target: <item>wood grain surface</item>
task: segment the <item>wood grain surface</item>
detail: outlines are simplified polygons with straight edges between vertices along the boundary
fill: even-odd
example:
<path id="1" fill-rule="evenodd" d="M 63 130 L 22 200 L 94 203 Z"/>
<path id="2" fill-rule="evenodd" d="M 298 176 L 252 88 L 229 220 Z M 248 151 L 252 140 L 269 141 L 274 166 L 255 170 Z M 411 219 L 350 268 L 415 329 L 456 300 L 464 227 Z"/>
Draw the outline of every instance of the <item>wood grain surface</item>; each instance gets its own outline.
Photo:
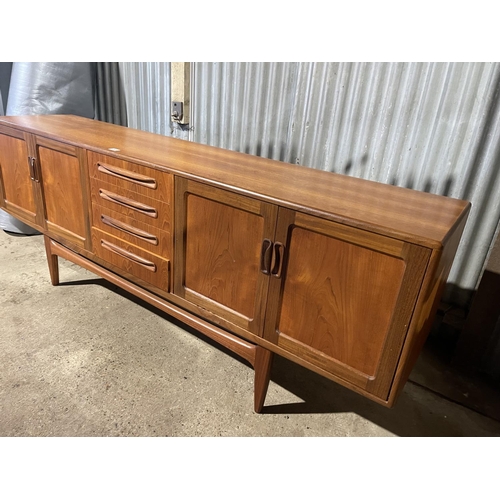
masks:
<path id="1" fill-rule="evenodd" d="M 28 162 L 28 153 L 27 146 L 24 140 L 6 135 L 0 134 L 0 167 L 1 179 L 3 187 L 4 205 L 7 209 L 9 205 L 25 215 L 25 220 L 35 222 L 36 207 L 33 192 L 32 181 L 30 175 L 30 170 Z"/>
<path id="2" fill-rule="evenodd" d="M 101 180 L 109 184 L 123 188 L 135 193 L 144 195 L 149 198 L 153 198 L 163 203 L 171 204 L 172 196 L 173 179 L 172 175 L 158 170 L 142 166 L 135 163 L 121 160 L 105 155 L 88 152 L 89 175 L 93 178 Z"/>
<path id="3" fill-rule="evenodd" d="M 38 116 L 0 117 L 0 123 L 22 127 L 48 137 L 52 137 L 114 157 L 108 148 L 117 148 L 121 157 L 129 161 L 152 165 L 218 186 L 224 187 L 290 208 L 299 208 L 308 213 L 319 214 L 330 219 L 433 248 L 441 248 L 468 206 L 468 202 L 383 184 L 253 156 L 140 131 L 74 116 L 47 115 Z"/>
<path id="4" fill-rule="evenodd" d="M 259 271 L 259 259 L 264 221 L 260 216 L 200 197 L 191 194 L 187 200 L 186 259 L 185 287 L 207 297 L 251 319 L 254 312 Z"/>
<path id="5" fill-rule="evenodd" d="M 286 350 L 318 366 L 382 397 L 388 393 L 430 254 L 430 250 L 358 229 L 345 227 L 334 222 L 280 208 L 275 240 L 283 242 L 286 256 L 283 273 L 280 279 L 271 279 L 264 337 Z"/>
<path id="6" fill-rule="evenodd" d="M 178 179 L 175 186 L 176 194 L 176 260 L 174 268 L 174 293 L 256 334 L 262 333 L 269 278 L 260 272 L 260 257 L 263 239 L 273 237 L 276 220 L 276 207 L 243 196 L 190 181 Z"/>
<path id="7" fill-rule="evenodd" d="M 144 196 L 115 185 L 109 184 L 101 180 L 90 178 L 90 187 L 92 203 L 102 206 L 145 224 L 150 225 L 167 232 L 171 231 L 171 220 L 172 214 L 171 205 L 163 203 L 155 199 Z"/>
<path id="8" fill-rule="evenodd" d="M 404 271 L 404 262 L 391 256 L 300 228 L 293 228 L 289 242 L 289 261 L 282 299 L 281 315 L 278 327 L 279 331 L 300 342 L 369 376 L 375 374 L 400 288 Z"/>
<path id="9" fill-rule="evenodd" d="M 161 258 L 129 243 L 101 231 L 92 227 L 92 234 L 93 248 L 96 255 L 111 264 L 145 281 L 162 290 L 169 291 L 169 260 Z"/>
<path id="10" fill-rule="evenodd" d="M 149 252 L 154 253 L 163 258 L 168 259 L 172 259 L 172 237 L 169 232 L 163 231 L 154 226 L 138 221 L 134 218 L 125 216 L 119 212 L 112 210 L 100 205 L 92 203 L 92 214 L 93 226 L 103 231 L 133 244 Z"/>
<path id="11" fill-rule="evenodd" d="M 38 151 L 38 156 L 40 164 L 42 189 L 45 206 L 45 213 L 46 221 L 51 223 L 78 236 L 85 240 L 86 234 L 83 204 L 83 197 L 80 176 L 80 165 L 77 157 L 51 149 L 39 146 Z"/>

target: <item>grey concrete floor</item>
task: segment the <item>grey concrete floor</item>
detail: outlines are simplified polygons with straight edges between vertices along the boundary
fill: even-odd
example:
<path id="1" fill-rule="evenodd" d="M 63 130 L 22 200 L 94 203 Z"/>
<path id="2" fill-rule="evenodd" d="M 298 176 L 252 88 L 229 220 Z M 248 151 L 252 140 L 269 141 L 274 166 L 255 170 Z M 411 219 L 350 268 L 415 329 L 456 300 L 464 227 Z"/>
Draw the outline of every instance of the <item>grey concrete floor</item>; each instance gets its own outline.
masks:
<path id="1" fill-rule="evenodd" d="M 500 423 L 409 382 L 394 409 L 387 409 L 280 357 L 275 358 L 264 414 L 253 413 L 253 371 L 246 363 L 203 337 L 76 265 L 60 259 L 61 286 L 54 287 L 50 284 L 42 236 L 12 236 L 0 230 L 0 436 L 363 436 L 500 436 Z"/>

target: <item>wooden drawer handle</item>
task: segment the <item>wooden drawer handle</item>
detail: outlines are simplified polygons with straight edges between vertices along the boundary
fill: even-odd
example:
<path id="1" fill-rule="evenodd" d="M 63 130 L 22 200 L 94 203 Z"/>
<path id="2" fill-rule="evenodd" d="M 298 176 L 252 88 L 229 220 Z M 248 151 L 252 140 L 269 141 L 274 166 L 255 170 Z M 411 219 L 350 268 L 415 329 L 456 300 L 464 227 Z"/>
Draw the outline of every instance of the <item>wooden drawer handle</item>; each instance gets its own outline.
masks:
<path id="1" fill-rule="evenodd" d="M 124 206 L 128 208 L 131 208 L 151 217 L 155 218 L 159 217 L 156 209 L 145 204 L 140 203 L 125 197 L 116 194 L 103 189 L 99 189 L 99 193 L 100 197 L 108 201 L 114 202 Z"/>
<path id="2" fill-rule="evenodd" d="M 131 235 L 146 241 L 154 245 L 158 245 L 158 238 L 155 236 L 145 231 L 141 230 L 122 222 L 103 214 L 101 216 L 101 221 L 105 224 L 109 226 L 117 229 L 127 233 Z"/>
<path id="3" fill-rule="evenodd" d="M 111 243 L 101 239 L 100 243 L 102 247 L 110 251 L 130 260 L 140 265 L 153 272 L 156 272 L 156 266 L 154 263 L 140 257 Z"/>
<path id="4" fill-rule="evenodd" d="M 116 167 L 101 163 L 97 163 L 98 171 L 118 178 L 122 179 L 153 189 L 157 189 L 157 181 L 153 178 L 149 177 Z"/>

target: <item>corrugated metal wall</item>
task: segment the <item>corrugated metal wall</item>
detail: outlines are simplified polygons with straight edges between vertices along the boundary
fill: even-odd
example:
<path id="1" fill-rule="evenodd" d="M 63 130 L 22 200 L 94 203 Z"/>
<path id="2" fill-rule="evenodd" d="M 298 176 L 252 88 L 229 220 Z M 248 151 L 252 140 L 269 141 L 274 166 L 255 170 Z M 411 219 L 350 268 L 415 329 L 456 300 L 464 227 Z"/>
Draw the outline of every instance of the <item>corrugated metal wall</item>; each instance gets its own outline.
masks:
<path id="1" fill-rule="evenodd" d="M 170 63 L 114 62 L 98 63 L 97 70 L 98 85 L 97 83 L 96 115 L 97 119 L 142 130 L 164 135 L 185 139 L 189 139 L 189 131 L 170 120 L 170 87 L 171 83 L 170 70 Z"/>
<path id="2" fill-rule="evenodd" d="M 472 201 L 473 207 L 450 277 L 448 299 L 464 304 L 476 285 L 500 218 L 500 109 L 498 102 L 500 63 L 192 63 L 192 91 L 191 140 L 203 143 L 303 165 Z M 101 68 L 101 72 L 122 98 L 103 96 L 103 101 L 114 104 L 107 111 L 108 121 L 124 118 L 117 110 L 125 108 L 128 125 L 134 128 L 188 139 L 188 132 L 170 121 L 170 63 L 119 63 L 117 70 Z"/>
<path id="3" fill-rule="evenodd" d="M 497 97 L 500 80 L 500 65 L 496 63 L 197 63 L 192 106 L 195 141 L 331 171 L 472 201 L 473 209 L 449 280 L 457 286 L 449 289 L 448 299 L 464 303 L 469 297 L 467 290 L 475 288 L 500 217 L 500 149 L 500 110 Z"/>

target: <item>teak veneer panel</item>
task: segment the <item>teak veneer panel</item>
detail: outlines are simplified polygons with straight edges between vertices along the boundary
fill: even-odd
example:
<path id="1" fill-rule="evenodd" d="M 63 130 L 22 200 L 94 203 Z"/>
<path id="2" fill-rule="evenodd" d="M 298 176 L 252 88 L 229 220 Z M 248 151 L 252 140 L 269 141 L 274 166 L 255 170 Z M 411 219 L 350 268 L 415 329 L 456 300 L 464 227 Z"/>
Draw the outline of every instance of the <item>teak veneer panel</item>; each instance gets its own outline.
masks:
<path id="1" fill-rule="evenodd" d="M 26 216 L 32 221 L 35 221 L 36 208 L 30 176 L 26 142 L 22 139 L 0 134 L 0 173 L 4 192 L 2 198 L 5 208 L 9 205 L 15 209 L 26 212 Z"/>
<path id="2" fill-rule="evenodd" d="M 283 294 L 280 320 L 278 326 L 279 331 L 286 332 L 287 336 L 351 367 L 368 376 L 375 374 L 401 285 L 405 266 L 404 261 L 382 253 L 300 228 L 293 228 L 291 239 L 292 243 Z"/>
<path id="3" fill-rule="evenodd" d="M 172 238 L 170 233 L 159 229 L 156 227 L 138 221 L 134 218 L 125 216 L 120 213 L 97 204 L 92 203 L 92 214 L 93 226 L 101 230 L 131 243 L 163 258 L 170 259 L 172 255 Z"/>
<path id="4" fill-rule="evenodd" d="M 89 173 L 90 177 L 101 180 L 107 183 L 150 198 L 153 198 L 163 203 L 171 204 L 172 200 L 173 175 L 130 162 L 121 160 L 105 155 L 89 152 L 88 155 Z"/>
<path id="5" fill-rule="evenodd" d="M 261 273 L 259 268 L 260 252 L 263 240 L 274 237 L 277 208 L 264 202 L 177 177 L 175 187 L 176 195 L 175 222 L 176 244 L 174 293 L 179 296 L 257 335 L 262 333 L 269 279 Z"/>
<path id="6" fill-rule="evenodd" d="M 143 195 L 138 194 L 115 185 L 109 184 L 99 179 L 91 178 L 90 181 L 92 203 L 99 205 L 114 211 L 118 212 L 127 217 L 133 218 L 142 223 L 156 227 L 161 230 L 170 232 L 171 228 L 171 205 L 159 201 L 153 198 L 149 198 Z"/>
<path id="7" fill-rule="evenodd" d="M 95 228 L 92 228 L 92 234 L 93 248 L 96 255 L 102 259 L 130 274 L 162 290 L 169 291 L 169 260 L 161 258 L 129 243 L 110 235 Z"/>
<path id="8" fill-rule="evenodd" d="M 45 214 L 47 221 L 56 226 L 64 228 L 84 240 L 86 235 L 83 206 L 83 197 L 80 185 L 80 165 L 77 157 L 40 146 L 38 150 L 41 174 L 41 181 L 43 185 L 45 205 Z"/>
<path id="9" fill-rule="evenodd" d="M 187 200 L 187 226 L 185 287 L 237 312 L 249 319 L 253 318 L 256 298 L 259 256 L 264 222 L 259 215 L 244 211 L 191 194 Z"/>
<path id="10" fill-rule="evenodd" d="M 389 392 L 401 348 L 408 330 L 416 300 L 431 253 L 429 249 L 340 224 L 286 209 L 279 209 L 275 239 L 287 250 L 281 278 L 271 280 L 264 338 L 331 374 L 349 381 L 383 399 Z"/>
<path id="11" fill-rule="evenodd" d="M 140 163 L 153 164 L 184 176 L 206 181 L 211 184 L 229 188 L 234 191 L 251 194 L 261 199 L 292 208 L 300 208 L 309 213 L 317 214 L 377 233 L 395 237 L 433 248 L 440 248 L 446 241 L 450 232 L 467 210 L 468 202 L 420 192 L 342 175 L 303 167 L 163 136 L 68 115 L 1 117 L 0 122 L 23 128 L 29 131 L 113 156 L 108 148 L 118 148 L 120 157 Z"/>

